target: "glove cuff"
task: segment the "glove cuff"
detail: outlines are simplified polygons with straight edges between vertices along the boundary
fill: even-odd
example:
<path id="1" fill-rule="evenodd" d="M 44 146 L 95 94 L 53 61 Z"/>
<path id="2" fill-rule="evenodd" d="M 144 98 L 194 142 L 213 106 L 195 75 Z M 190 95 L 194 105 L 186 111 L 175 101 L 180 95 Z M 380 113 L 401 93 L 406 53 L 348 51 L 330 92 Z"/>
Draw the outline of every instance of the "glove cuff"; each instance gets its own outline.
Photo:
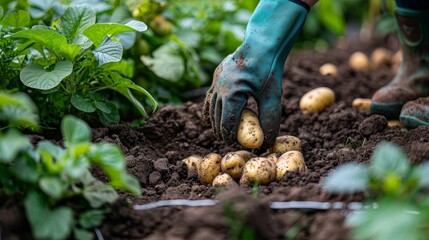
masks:
<path id="1" fill-rule="evenodd" d="M 310 10 L 310 6 L 306 3 L 300 0 L 288 0 L 302 6 L 303 7 L 307 10 L 308 13 Z"/>

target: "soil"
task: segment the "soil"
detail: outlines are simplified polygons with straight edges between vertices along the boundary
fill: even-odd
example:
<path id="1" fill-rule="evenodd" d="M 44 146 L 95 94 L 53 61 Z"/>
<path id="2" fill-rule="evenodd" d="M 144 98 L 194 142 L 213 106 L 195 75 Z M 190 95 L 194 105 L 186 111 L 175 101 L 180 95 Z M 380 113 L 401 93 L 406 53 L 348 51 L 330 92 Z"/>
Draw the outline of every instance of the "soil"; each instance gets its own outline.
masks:
<path id="1" fill-rule="evenodd" d="M 121 200 L 115 203 L 101 228 L 104 239 L 253 239 L 291 239 L 349 239 L 350 231 L 343 223 L 348 210 L 271 210 L 268 204 L 273 201 L 362 201 L 361 194 L 346 194 L 332 195 L 323 191 L 320 184 L 330 171 L 338 165 L 350 162 L 367 163 L 376 145 L 382 141 L 390 141 L 402 147 L 412 162 L 418 163 L 429 159 L 429 127 L 419 127 L 415 129 L 405 129 L 398 126 L 388 127 L 386 117 L 378 115 L 370 115 L 367 111 L 354 109 L 351 105 L 354 98 L 370 98 L 376 90 L 389 82 L 395 76 L 391 66 L 385 65 L 374 71 L 354 71 L 347 64 L 348 57 L 355 50 L 363 51 L 369 55 L 376 46 L 385 46 L 395 50 L 398 45 L 390 45 L 383 41 L 372 44 L 356 44 L 333 48 L 324 53 L 310 51 L 291 54 L 285 68 L 282 102 L 283 106 L 283 116 L 279 135 L 294 135 L 302 141 L 302 152 L 309 170 L 306 174 L 288 173 L 281 181 L 254 188 L 246 186 L 220 189 L 200 184 L 195 171 L 188 171 L 181 159 L 194 154 L 203 156 L 212 152 L 223 155 L 229 152 L 244 149 L 238 144 L 228 145 L 215 138 L 210 127 L 204 120 L 201 112 L 202 106 L 200 99 L 180 106 L 167 105 L 158 110 L 143 126 L 135 128 L 126 123 L 105 128 L 93 128 L 93 138 L 95 142 L 105 141 L 119 144 L 125 153 L 128 170 L 141 181 L 143 195 L 137 198 L 121 192 Z M 300 97 L 307 91 L 322 86 L 334 89 L 336 96 L 336 102 L 323 112 L 315 114 L 302 114 L 298 105 Z M 132 205 L 170 199 L 218 199 L 219 204 L 207 207 L 164 207 L 141 211 L 133 210 Z M 327 62 L 335 63 L 340 73 L 337 77 L 319 75 L 318 67 Z M 105 177 L 94 170 L 101 179 Z"/>

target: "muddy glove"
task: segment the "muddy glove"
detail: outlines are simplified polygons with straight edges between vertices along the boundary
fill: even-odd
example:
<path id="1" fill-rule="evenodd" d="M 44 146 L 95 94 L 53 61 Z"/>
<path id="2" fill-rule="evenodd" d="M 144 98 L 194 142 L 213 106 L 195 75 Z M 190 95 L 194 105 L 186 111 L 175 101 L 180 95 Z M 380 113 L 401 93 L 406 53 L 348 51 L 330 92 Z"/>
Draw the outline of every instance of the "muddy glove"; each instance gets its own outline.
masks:
<path id="1" fill-rule="evenodd" d="M 242 44 L 235 52 L 226 57 L 217 68 L 214 73 L 212 86 L 207 93 L 204 108 L 205 117 L 209 118 L 216 136 L 221 137 L 229 144 L 236 142 L 236 135 L 242 109 L 246 106 L 248 97 L 252 96 L 258 104 L 259 120 L 265 136 L 263 149 L 273 145 L 279 129 L 282 110 L 281 102 L 282 88 L 282 78 L 285 61 L 296 38 L 305 21 L 309 8 L 306 4 L 298 0 L 260 0 L 246 28 L 246 35 Z"/>

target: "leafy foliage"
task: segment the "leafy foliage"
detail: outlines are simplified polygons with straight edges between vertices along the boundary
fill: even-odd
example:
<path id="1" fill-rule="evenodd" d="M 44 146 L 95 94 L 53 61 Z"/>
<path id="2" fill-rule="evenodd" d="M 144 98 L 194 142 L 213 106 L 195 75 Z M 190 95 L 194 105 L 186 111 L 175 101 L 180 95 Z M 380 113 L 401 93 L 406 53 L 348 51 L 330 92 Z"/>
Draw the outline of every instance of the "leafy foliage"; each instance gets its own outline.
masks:
<path id="1" fill-rule="evenodd" d="M 22 134 L 14 128 L 9 128 L 4 132 L 0 131 L 0 193 L 22 197 L 27 218 L 32 228 L 33 236 L 37 239 L 67 239 L 72 233 L 77 240 L 92 235 L 88 230 L 99 225 L 107 212 L 106 204 L 114 202 L 118 196 L 115 188 L 124 190 L 137 195 L 141 194 L 138 180 L 126 172 L 123 153 L 118 146 L 107 143 L 98 143 L 94 144 L 90 142 L 91 136 L 90 129 L 85 122 L 72 116 L 65 116 L 61 125 L 61 131 L 64 138 L 64 148 L 49 141 L 41 141 L 36 145 L 32 144 L 29 137 Z M 33 109 L 27 109 L 22 103 L 29 99 L 20 94 L 13 95 L 1 93 L 0 98 L 6 101 L 0 101 L 0 113 L 11 106 L 30 113 L 25 121 L 15 121 L 22 115 L 18 112 L 17 117 L 6 117 L 10 126 L 27 127 L 31 122 L 31 126 L 37 126 L 36 117 L 35 119 Z M 110 180 L 107 184 L 92 177 L 89 169 L 92 165 L 98 165 Z"/>
<path id="2" fill-rule="evenodd" d="M 339 167 L 326 178 L 323 185 L 326 190 L 333 193 L 365 192 L 367 196 L 368 207 L 362 210 L 350 213 L 347 218 L 347 222 L 349 226 L 353 227 L 353 239 L 377 239 L 381 240 L 388 239 L 425 239 L 429 233 L 429 210 L 429 198 L 427 195 L 427 191 L 429 184 L 427 173 L 429 166 L 427 162 L 420 165 L 414 166 L 410 164 L 404 152 L 396 145 L 389 143 L 381 143 L 377 147 L 372 156 L 369 166 L 361 165 L 354 163 L 344 165 Z M 372 207 L 375 201 L 376 207 Z"/>
<path id="3" fill-rule="evenodd" d="M 7 51 L 1 53 L 0 57 L 5 60 L 0 69 L 3 75 L 8 74 L 3 87 L 11 89 L 15 87 L 23 91 L 32 89 L 31 96 L 40 108 L 41 119 L 45 125 L 56 125 L 63 116 L 71 113 L 93 121 L 94 115 L 88 114 L 96 111 L 99 121 L 105 125 L 119 122 L 118 105 L 113 102 L 118 98 L 114 93 L 118 93 L 130 101 L 142 116 L 147 116 L 146 110 L 139 98 L 141 96 L 146 96 L 155 110 L 157 104 L 154 98 L 143 88 L 135 84 L 131 80 L 134 66 L 129 62 L 123 60 L 123 46 L 120 35 L 144 31 L 148 28 L 145 23 L 131 19 L 125 23 L 96 23 L 96 12 L 92 6 L 80 4 L 67 7 L 61 5 L 65 10 L 56 13 L 59 17 L 49 25 L 34 25 L 30 28 L 26 27 L 30 22 L 31 11 L 27 12 L 23 10 L 13 11 L 3 17 L 0 34 L 1 40 Z M 17 83 L 16 76 L 9 73 L 20 71 L 19 76 L 20 83 Z M 96 108 L 91 112 L 92 106 L 84 106 L 87 104 L 92 105 L 94 100 Z M 53 10 L 53 5 L 47 5 L 45 11 Z M 88 95 L 97 95 L 95 100 Z M 131 34 L 131 40 L 136 38 Z"/>

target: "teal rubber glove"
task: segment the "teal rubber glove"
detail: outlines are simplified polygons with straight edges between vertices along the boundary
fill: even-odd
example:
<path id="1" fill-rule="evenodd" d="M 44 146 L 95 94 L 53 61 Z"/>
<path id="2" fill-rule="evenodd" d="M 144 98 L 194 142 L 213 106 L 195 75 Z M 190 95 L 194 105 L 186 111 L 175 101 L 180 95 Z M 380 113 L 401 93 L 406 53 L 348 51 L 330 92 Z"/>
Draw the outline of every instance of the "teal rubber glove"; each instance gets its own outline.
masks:
<path id="1" fill-rule="evenodd" d="M 248 97 L 252 96 L 257 102 L 259 120 L 265 136 L 262 148 L 267 148 L 273 145 L 279 129 L 282 110 L 281 102 L 282 88 L 282 79 L 284 68 L 284 64 L 295 40 L 304 23 L 309 10 L 309 6 L 298 0 L 260 0 L 246 28 L 246 35 L 242 44 L 231 54 L 227 56 L 217 68 L 214 73 L 212 85 L 207 93 L 204 108 L 205 117 L 210 119 L 215 135 L 230 144 L 236 141 L 236 135 L 242 109 L 246 106 Z"/>

